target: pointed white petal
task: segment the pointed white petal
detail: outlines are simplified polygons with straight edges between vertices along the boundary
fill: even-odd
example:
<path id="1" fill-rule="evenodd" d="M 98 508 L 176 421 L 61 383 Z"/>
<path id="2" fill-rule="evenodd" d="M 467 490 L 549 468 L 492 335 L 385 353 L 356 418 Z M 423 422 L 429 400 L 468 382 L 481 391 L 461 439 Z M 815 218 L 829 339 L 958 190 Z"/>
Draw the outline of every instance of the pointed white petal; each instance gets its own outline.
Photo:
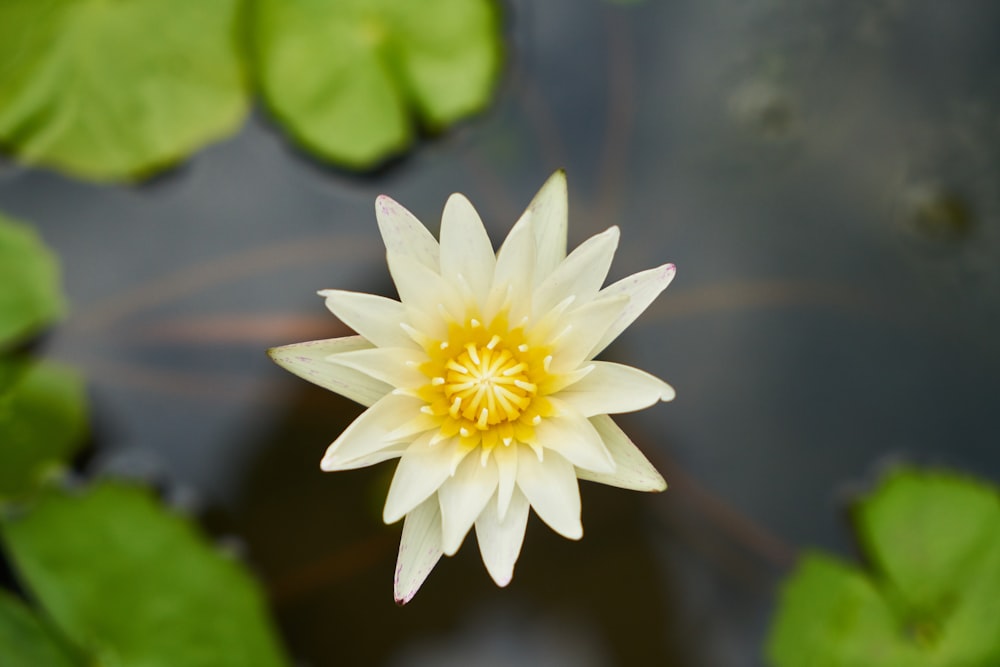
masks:
<path id="1" fill-rule="evenodd" d="M 409 348 L 389 347 L 344 352 L 331 355 L 327 358 L 328 362 L 351 368 L 378 380 L 398 388 L 417 388 L 427 383 L 429 378 L 417 369 L 427 358 L 425 351 Z"/>
<path id="2" fill-rule="evenodd" d="M 329 363 L 326 359 L 329 355 L 341 352 L 371 348 L 371 344 L 359 335 L 341 338 L 313 341 L 283 346 L 269 349 L 268 354 L 274 362 L 298 376 L 365 406 L 371 406 L 392 390 L 391 386 L 352 369 Z"/>
<path id="3" fill-rule="evenodd" d="M 351 469 L 367 464 L 359 461 L 370 461 L 373 454 L 398 443 L 389 437 L 390 433 L 418 413 L 422 402 L 409 396 L 403 396 L 390 393 L 382 398 L 359 416 L 348 427 L 328 448 L 321 462 L 321 469 L 327 471 Z M 391 458 L 396 455 L 384 457 Z"/>
<path id="4" fill-rule="evenodd" d="M 575 370 L 591 358 L 589 354 L 598 340 L 604 335 L 609 326 L 629 304 L 627 297 L 622 296 L 594 300 L 578 308 L 570 310 L 561 317 L 553 333 L 556 343 L 553 353 L 552 370 L 557 373 L 563 373 Z"/>
<path id="5" fill-rule="evenodd" d="M 564 401 L 586 417 L 602 414 L 614 414 L 635 411 L 648 407 L 659 401 L 669 401 L 674 399 L 675 391 L 670 385 L 650 374 L 630 366 L 602 361 L 590 361 L 587 366 L 592 366 L 593 370 L 581 379 L 558 393 L 558 399 Z"/>
<path id="6" fill-rule="evenodd" d="M 377 295 L 329 289 L 318 292 L 325 298 L 326 307 L 345 324 L 377 347 L 414 347 L 415 343 L 408 337 L 399 324 L 405 321 L 405 308 L 400 302 Z"/>
<path id="7" fill-rule="evenodd" d="M 380 195 L 376 200 L 375 206 L 378 225 L 387 251 L 410 255 L 414 259 L 436 271 L 439 263 L 439 245 L 427 228 L 410 212 L 398 203 L 386 195 Z"/>
<path id="8" fill-rule="evenodd" d="M 520 490 L 514 489 L 510 502 L 510 506 L 505 516 L 501 517 L 497 510 L 498 504 L 496 496 L 490 499 L 476 521 L 476 534 L 482 559 L 490 575 L 498 586 L 504 587 L 510 583 L 515 565 L 523 543 L 528 515 L 529 503 Z"/>
<path id="9" fill-rule="evenodd" d="M 510 504 L 512 496 L 516 489 L 518 448 L 517 444 L 505 445 L 501 443 L 494 448 L 493 457 L 496 462 L 498 470 L 498 514 L 500 521 L 504 520 Z"/>
<path id="10" fill-rule="evenodd" d="M 431 446 L 429 436 L 422 436 L 411 445 L 401 457 L 390 486 L 383 512 L 383 520 L 388 524 L 396 522 L 436 491 L 450 475 L 457 447 L 455 442 L 450 440 Z"/>
<path id="11" fill-rule="evenodd" d="M 530 220 L 537 247 L 534 276 L 534 285 L 540 284 L 556 267 L 566 255 L 568 212 L 568 200 L 566 176 L 564 170 L 557 170 L 542 186 L 518 221 Z"/>
<path id="12" fill-rule="evenodd" d="M 405 604 L 411 600 L 442 555 L 441 545 L 441 524 L 438 503 L 435 496 L 427 499 L 406 516 L 401 538 L 394 579 L 394 596 L 397 604 Z"/>
<path id="13" fill-rule="evenodd" d="M 470 287 L 477 302 L 481 308 L 485 305 L 493 278 L 496 259 L 489 237 L 479 216 L 470 202 L 463 195 L 455 193 L 448 199 L 443 213 L 441 227 L 441 260 L 440 273 L 445 280 L 457 284 L 464 282 Z"/>
<path id="14" fill-rule="evenodd" d="M 536 289 L 532 305 L 533 311 L 536 315 L 544 313 L 569 296 L 574 296 L 576 304 L 583 304 L 595 297 L 603 284 L 619 241 L 620 233 L 618 227 L 611 227 L 603 233 L 593 236 L 575 249 Z"/>
<path id="15" fill-rule="evenodd" d="M 662 491 L 668 488 L 663 478 L 642 453 L 609 416 L 601 415 L 590 418 L 590 420 L 604 440 L 616 463 L 616 470 L 612 473 L 596 473 L 580 469 L 576 471 L 580 479 L 591 481 L 627 489 L 642 491 Z"/>
<path id="16" fill-rule="evenodd" d="M 443 338 L 447 330 L 446 316 L 459 321 L 464 317 L 465 305 L 454 286 L 443 279 L 436 269 L 431 270 L 410 256 L 389 251 L 387 257 L 390 272 L 402 302 L 406 308 L 407 320 L 426 335 Z"/>
<path id="17" fill-rule="evenodd" d="M 581 508 L 578 484 L 574 467 L 565 459 L 554 451 L 545 450 L 544 461 L 539 461 L 532 451 L 524 445 L 518 455 L 518 486 L 541 519 L 556 532 L 570 539 L 579 539 L 582 535 Z"/>
<path id="18" fill-rule="evenodd" d="M 603 350 L 635 320 L 670 283 L 676 273 L 676 267 L 671 263 L 631 275 L 615 283 L 601 291 L 597 298 L 629 296 L 629 303 L 613 321 L 588 356 L 591 359 Z"/>
<path id="19" fill-rule="evenodd" d="M 515 321 L 529 314 L 533 288 L 533 275 L 535 260 L 535 240 L 530 221 L 523 221 L 513 226 L 497 254 L 487 316 L 490 317 L 506 305 L 511 306 L 510 320 Z M 510 303 L 504 304 L 507 299 Z"/>
<path id="20" fill-rule="evenodd" d="M 441 507 L 442 525 L 442 549 L 446 555 L 453 555 L 461 545 L 466 535 L 490 498 L 495 496 L 498 481 L 496 464 L 491 457 L 486 460 L 486 465 L 482 464 L 481 457 L 477 455 L 469 455 L 463 460 L 456 471 L 455 475 L 445 481 L 438 490 L 438 499 Z"/>
<path id="21" fill-rule="evenodd" d="M 600 436 L 588 419 L 566 404 L 553 397 L 550 400 L 557 411 L 557 415 L 543 420 L 535 427 L 535 433 L 538 443 L 548 450 L 555 451 L 576 467 L 606 473 L 614 471 L 614 463 Z"/>

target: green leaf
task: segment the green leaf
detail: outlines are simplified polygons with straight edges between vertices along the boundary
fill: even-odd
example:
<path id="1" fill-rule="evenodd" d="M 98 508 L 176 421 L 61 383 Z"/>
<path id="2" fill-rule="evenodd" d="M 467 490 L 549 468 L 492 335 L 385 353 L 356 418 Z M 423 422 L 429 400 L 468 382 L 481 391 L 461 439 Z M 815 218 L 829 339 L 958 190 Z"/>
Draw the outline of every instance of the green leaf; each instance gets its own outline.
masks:
<path id="1" fill-rule="evenodd" d="M 239 0 L 201 0 L 197 2 L 173 2 L 169 0 L 3 0 L 0 4 L 0 143 L 23 161 L 54 167 L 79 176 L 103 181 L 140 177 L 177 161 L 202 146 L 235 130 L 246 112 L 248 99 L 238 37 Z"/>
<path id="2" fill-rule="evenodd" d="M 417 123 L 434 132 L 487 106 L 499 72 L 502 53 L 499 12 L 492 0 L 260 0 L 254 4 L 253 31 L 256 72 L 265 100 L 278 120 L 304 148 L 322 158 L 353 168 L 368 168 L 409 146 Z"/>
<path id="3" fill-rule="evenodd" d="M 5 518 L 0 525 L 17 574 L 62 632 L 93 659 L 90 664 L 153 667 L 267 667 L 287 664 L 272 629 L 258 585 L 238 563 L 218 553 L 189 521 L 166 510 L 143 488 L 104 482 L 79 495 L 50 491 L 23 516 Z"/>
<path id="4" fill-rule="evenodd" d="M 854 517 L 861 547 L 867 554 L 875 570 L 868 573 L 820 555 L 807 555 L 784 586 L 778 611 L 768 642 L 768 657 L 778 667 L 850 667 L 861 665 L 900 667 L 991 667 L 1000 663 L 1000 495 L 995 488 L 954 474 L 901 469 L 888 476 L 874 494 L 856 506 Z"/>
<path id="5" fill-rule="evenodd" d="M 36 333 L 50 324 L 64 313 L 65 306 L 61 291 L 57 261 L 32 228 L 0 214 L 0 352 Z"/>
<path id="6" fill-rule="evenodd" d="M 85 663 L 80 656 L 74 653 L 48 626 L 17 599 L 0 588 L 0 653 L 5 667 L 84 667 Z"/>
<path id="7" fill-rule="evenodd" d="M 82 444 L 86 431 L 85 398 L 83 382 L 72 370 L 52 363 L 18 360 L 0 357 L 0 502 L 28 495 L 63 465 Z"/>

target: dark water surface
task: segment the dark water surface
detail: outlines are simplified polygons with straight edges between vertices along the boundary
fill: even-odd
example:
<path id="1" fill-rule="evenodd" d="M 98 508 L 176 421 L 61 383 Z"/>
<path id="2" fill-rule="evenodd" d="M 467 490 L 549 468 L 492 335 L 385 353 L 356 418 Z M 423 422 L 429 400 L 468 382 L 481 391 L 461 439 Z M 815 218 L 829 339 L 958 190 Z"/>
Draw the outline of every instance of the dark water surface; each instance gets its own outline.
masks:
<path id="1" fill-rule="evenodd" d="M 291 151 L 261 116 L 173 173 L 141 187 L 99 187 L 9 165 L 0 174 L 0 210 L 36 224 L 62 257 L 73 315 L 46 340 L 46 354 L 80 367 L 90 380 L 96 448 L 89 470 L 122 472 L 158 481 L 172 501 L 202 513 L 213 532 L 234 539 L 265 581 L 290 650 L 303 665 L 757 665 L 777 582 L 800 548 L 821 547 L 854 558 L 843 518 L 844 501 L 893 461 L 942 464 L 1000 481 L 997 410 L 1000 384 L 1000 4 L 990 0 L 649 1 L 637 4 L 524 0 L 509 6 L 510 63 L 494 109 L 370 179 L 325 170 Z M 282 372 L 264 357 L 265 347 L 344 334 L 314 291 L 327 286 L 392 294 L 372 211 L 375 195 L 388 192 L 435 229 L 447 194 L 461 190 L 476 204 L 497 243 L 550 171 L 563 166 L 570 178 L 571 246 L 614 223 L 623 229 L 612 279 L 671 260 L 679 266 L 676 282 L 603 357 L 643 367 L 675 385 L 678 399 L 619 420 L 664 472 L 672 489 L 656 497 L 583 484 L 585 539 L 567 543 L 532 519 L 514 581 L 507 590 L 494 589 L 471 537 L 457 557 L 442 560 L 412 604 L 399 610 L 390 599 L 398 527 L 383 527 L 379 517 L 392 466 L 338 474 L 319 473 L 321 453 L 361 408 Z"/>

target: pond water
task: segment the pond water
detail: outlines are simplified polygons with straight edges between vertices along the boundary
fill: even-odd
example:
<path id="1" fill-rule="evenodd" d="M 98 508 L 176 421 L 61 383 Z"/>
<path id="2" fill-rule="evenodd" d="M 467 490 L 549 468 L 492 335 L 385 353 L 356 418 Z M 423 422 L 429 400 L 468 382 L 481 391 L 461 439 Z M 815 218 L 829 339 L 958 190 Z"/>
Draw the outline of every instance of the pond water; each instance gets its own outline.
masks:
<path id="1" fill-rule="evenodd" d="M 629 2 L 519 1 L 505 4 L 510 56 L 493 108 L 375 174 L 361 177 L 323 168 L 291 150 L 260 113 L 233 138 L 203 151 L 177 170 L 138 187 L 100 187 L 8 164 L 0 172 L 0 210 L 35 224 L 61 257 L 73 313 L 42 342 L 45 354 L 83 369 L 91 388 L 94 449 L 84 470 L 153 479 L 171 502 L 200 514 L 213 534 L 240 551 L 263 578 L 289 650 L 302 665 L 758 665 L 777 584 L 802 549 L 818 546 L 854 559 L 844 503 L 895 461 L 942 465 L 1000 481 L 996 408 L 1000 390 L 1000 193 L 1000 4 L 989 0 L 810 0 Z M 654 372 L 677 387 L 677 400 L 619 420 L 672 484 L 665 494 L 645 495 L 583 483 L 585 538 L 578 544 L 559 539 L 533 517 L 512 586 L 495 590 L 470 538 L 456 557 L 442 560 L 410 606 L 392 604 L 391 583 L 399 526 L 385 527 L 379 518 L 392 467 L 324 474 L 317 466 L 325 448 L 361 408 L 286 374 L 263 355 L 270 346 L 344 334 L 315 292 L 328 287 L 392 294 L 373 214 L 374 197 L 387 192 L 435 229 L 445 198 L 455 190 L 470 196 L 497 243 L 547 176 L 559 166 L 569 171 L 571 246 L 615 223 L 623 232 L 611 279 L 669 261 L 679 266 L 673 286 L 603 356 Z"/>

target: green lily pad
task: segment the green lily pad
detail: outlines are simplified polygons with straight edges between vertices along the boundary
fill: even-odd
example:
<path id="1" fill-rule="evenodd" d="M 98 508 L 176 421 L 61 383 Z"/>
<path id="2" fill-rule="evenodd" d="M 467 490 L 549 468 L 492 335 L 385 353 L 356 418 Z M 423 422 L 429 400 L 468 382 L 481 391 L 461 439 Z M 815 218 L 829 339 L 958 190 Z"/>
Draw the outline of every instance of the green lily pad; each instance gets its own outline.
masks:
<path id="1" fill-rule="evenodd" d="M 0 214 L 0 352 L 36 333 L 61 316 L 65 308 L 60 285 L 57 261 L 32 228 Z"/>
<path id="2" fill-rule="evenodd" d="M 18 576 L 62 633 L 92 659 L 87 664 L 156 667 L 273 667 L 287 664 L 270 622 L 260 589 L 240 564 L 215 550 L 189 521 L 164 509 L 146 489 L 115 483 L 102 483 L 78 495 L 51 490 L 21 516 L 9 516 L 0 521 L 0 531 Z"/>
<path id="3" fill-rule="evenodd" d="M 861 545 L 873 567 L 867 572 L 816 553 L 803 558 L 795 574 L 785 583 L 768 645 L 769 659 L 779 667 L 884 667 L 989 667 L 1000 664 L 1000 493 L 993 487 L 953 474 L 902 469 L 888 476 L 873 495 L 856 506 L 853 516 Z"/>
<path id="4" fill-rule="evenodd" d="M 280 123 L 305 149 L 326 160 L 352 168 L 368 168 L 405 149 L 413 139 L 416 124 L 435 132 L 487 106 L 499 74 L 502 53 L 499 11 L 492 0 L 260 0 L 253 5 L 253 32 L 256 74 L 266 102 Z"/>
<path id="5" fill-rule="evenodd" d="M 173 2 L 169 0 L 5 0 L 0 3 L 0 144 L 24 162 L 51 166 L 81 177 L 104 181 L 141 177 L 179 160 L 205 144 L 235 131 L 245 114 L 249 102 L 238 32 L 239 0 L 204 0 L 197 2 Z"/>
<path id="6" fill-rule="evenodd" d="M 0 653 L 5 667 L 86 667 L 82 657 L 77 654 L 40 619 L 16 598 L 0 589 Z"/>
<path id="7" fill-rule="evenodd" d="M 25 497 L 65 464 L 66 460 L 76 452 L 83 442 L 86 432 L 85 397 L 83 383 L 76 373 L 65 367 L 46 362 L 34 362 L 0 357 L 0 506 L 4 501 Z"/>

